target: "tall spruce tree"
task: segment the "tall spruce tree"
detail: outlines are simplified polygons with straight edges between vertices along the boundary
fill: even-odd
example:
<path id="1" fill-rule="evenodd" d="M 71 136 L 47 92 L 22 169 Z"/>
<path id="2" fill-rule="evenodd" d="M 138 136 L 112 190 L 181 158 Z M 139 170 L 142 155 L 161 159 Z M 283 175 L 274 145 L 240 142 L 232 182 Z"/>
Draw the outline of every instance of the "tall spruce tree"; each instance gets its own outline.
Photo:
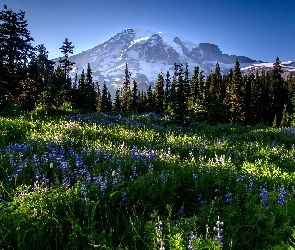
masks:
<path id="1" fill-rule="evenodd" d="M 73 48 L 76 46 L 72 46 L 72 42 L 69 42 L 68 38 L 65 38 L 65 40 L 63 43 L 62 47 L 59 48 L 64 56 L 59 59 L 59 62 L 64 73 L 64 78 L 67 80 L 69 77 L 69 73 L 72 69 L 75 62 L 72 62 L 69 60 L 70 54 L 73 54 Z"/>
<path id="2" fill-rule="evenodd" d="M 4 9 L 0 13 L 0 63 L 1 61 L 0 70 L 0 80 L 4 89 L 6 98 L 12 103 L 17 104 L 21 104 L 21 100 L 20 96 L 23 90 L 23 86 L 28 76 L 28 71 L 27 67 L 30 60 L 34 54 L 34 49 L 31 43 L 33 40 L 27 28 L 27 20 L 25 20 L 25 12 L 21 11 L 19 13 L 15 13 L 12 9 L 8 9 L 6 5 L 4 5 Z"/>
<path id="3" fill-rule="evenodd" d="M 155 86 L 154 94 L 155 98 L 155 105 L 154 109 L 157 114 L 159 114 L 163 113 L 164 107 L 164 98 L 165 94 L 164 89 L 164 79 L 162 74 L 158 74 L 158 77 Z"/>
<path id="4" fill-rule="evenodd" d="M 240 66 L 238 59 L 236 59 L 236 61 L 233 75 L 231 84 L 230 101 L 230 119 L 231 123 L 236 124 L 243 124 L 245 120 L 245 113 L 244 92 L 244 85 L 243 78 L 241 73 Z"/>
<path id="5" fill-rule="evenodd" d="M 153 111 L 154 109 L 154 97 L 151 85 L 150 84 L 147 90 L 146 108 L 146 111 L 149 112 Z"/>
<path id="6" fill-rule="evenodd" d="M 108 101 L 108 90 L 105 82 L 103 85 L 102 91 L 101 102 L 101 112 L 105 112 L 109 111 L 108 108 L 109 104 Z"/>
<path id="7" fill-rule="evenodd" d="M 176 86 L 176 95 L 174 103 L 173 108 L 174 119 L 177 124 L 181 125 L 185 125 L 187 124 L 188 112 L 188 98 L 185 86 L 183 75 L 184 73 L 182 68 L 182 64 L 175 64 L 175 73 L 177 85 Z"/>
<path id="8" fill-rule="evenodd" d="M 130 103 L 131 101 L 130 78 L 131 75 L 129 71 L 127 63 L 126 62 L 125 73 L 125 78 L 122 86 L 121 103 L 121 108 L 123 113 L 128 112 L 128 109 L 130 109 L 131 103 Z"/>
<path id="9" fill-rule="evenodd" d="M 29 63 L 28 68 L 29 77 L 27 78 L 26 83 L 23 88 L 22 99 L 22 107 L 27 110 L 33 110 L 37 104 L 39 98 L 41 94 L 49 83 L 50 79 L 53 74 L 54 70 L 54 62 L 48 59 L 48 52 L 43 44 L 36 46 L 36 53 L 33 57 Z"/>
<path id="10" fill-rule="evenodd" d="M 278 57 L 277 56 L 276 61 L 273 65 L 273 69 L 271 75 L 271 86 L 272 104 L 273 116 L 275 120 L 276 121 L 275 126 L 279 127 L 280 126 L 283 114 L 285 99 L 287 96 L 286 89 L 284 81 L 281 76 L 282 71 L 281 68 L 281 63 Z"/>
<path id="11" fill-rule="evenodd" d="M 195 69 L 194 70 L 193 75 L 191 79 L 190 89 L 192 102 L 194 103 L 197 101 L 195 100 L 200 98 L 199 93 L 199 67 L 197 66 L 193 68 Z"/>
<path id="12" fill-rule="evenodd" d="M 212 72 L 208 78 L 207 78 L 209 82 L 208 90 L 208 94 L 206 98 L 207 102 L 206 102 L 208 113 L 208 120 L 207 118 L 208 123 L 214 124 L 218 123 L 222 123 L 224 122 L 224 118 L 223 109 L 224 111 L 222 93 L 224 92 L 223 88 L 222 77 L 220 72 L 220 68 L 218 63 L 217 63 L 213 74 Z"/>
<path id="13" fill-rule="evenodd" d="M 92 76 L 92 72 L 90 64 L 88 63 L 86 72 L 85 79 L 83 82 L 83 84 L 81 87 L 81 95 L 82 101 L 84 105 L 84 108 L 90 111 L 95 111 L 96 109 L 96 94 L 95 90 Z M 83 72 L 84 74 L 84 69 Z"/>
<path id="14" fill-rule="evenodd" d="M 137 89 L 138 84 L 134 79 L 133 83 L 132 92 L 131 90 L 132 94 L 131 92 L 132 103 L 131 108 L 133 112 L 137 112 L 138 106 L 138 87 Z"/>
<path id="15" fill-rule="evenodd" d="M 119 112 L 121 111 L 121 100 L 120 91 L 122 91 L 118 88 L 117 87 L 115 95 L 114 104 L 113 110 Z"/>
<path id="16" fill-rule="evenodd" d="M 168 107 L 170 101 L 170 97 L 171 83 L 170 75 L 169 71 L 167 71 L 165 81 L 165 88 L 163 106 L 164 104 L 164 111 L 166 111 Z"/>

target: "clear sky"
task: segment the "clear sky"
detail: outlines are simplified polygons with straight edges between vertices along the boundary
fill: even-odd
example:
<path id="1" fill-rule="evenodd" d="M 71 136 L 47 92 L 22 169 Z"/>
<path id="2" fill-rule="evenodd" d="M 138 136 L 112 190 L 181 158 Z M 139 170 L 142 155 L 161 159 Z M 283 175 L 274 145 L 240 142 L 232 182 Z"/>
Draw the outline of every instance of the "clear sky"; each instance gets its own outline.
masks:
<path id="1" fill-rule="evenodd" d="M 74 54 L 91 48 L 104 42 L 113 36 L 127 28 L 139 28 L 151 30 L 157 32 L 161 31 L 171 33 L 196 43 L 206 42 L 218 45 L 223 53 L 248 56 L 253 59 L 269 62 L 274 62 L 277 56 L 282 61 L 295 60 L 295 0 L 172 0 L 167 1 L 162 0 L 60 0 L 0 0 L 0 8 L 3 9 L 4 3 L 15 12 L 22 10 L 26 12 L 26 19 L 28 23 L 28 29 L 35 41 L 32 45 L 44 44 L 48 51 L 50 59 L 62 56 L 59 49 L 66 37 L 75 45 Z"/>

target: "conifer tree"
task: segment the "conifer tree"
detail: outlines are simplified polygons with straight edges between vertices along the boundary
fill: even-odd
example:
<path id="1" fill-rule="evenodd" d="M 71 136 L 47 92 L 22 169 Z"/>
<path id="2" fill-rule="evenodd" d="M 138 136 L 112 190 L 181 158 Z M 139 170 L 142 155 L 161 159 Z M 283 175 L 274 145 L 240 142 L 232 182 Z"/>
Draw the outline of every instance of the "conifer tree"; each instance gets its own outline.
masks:
<path id="1" fill-rule="evenodd" d="M 173 108 L 174 120 L 180 125 L 185 125 L 187 124 L 188 108 L 188 98 L 185 87 L 183 76 L 183 71 L 182 66 L 180 63 L 179 65 L 175 64 L 175 75 L 177 79 L 176 92 L 175 100 L 174 103 Z"/>
<path id="2" fill-rule="evenodd" d="M 243 78 L 240 69 L 240 65 L 238 59 L 236 59 L 236 61 L 233 75 L 232 79 L 230 97 L 230 119 L 231 123 L 236 124 L 243 124 L 245 120 L 245 112 L 244 93 Z"/>
<path id="3" fill-rule="evenodd" d="M 149 87 L 147 91 L 147 97 L 146 104 L 147 102 L 146 107 L 146 111 L 149 112 L 153 111 L 154 105 L 154 101 L 152 89 L 150 84 Z"/>
<path id="4" fill-rule="evenodd" d="M 112 110 L 113 103 L 112 102 L 112 98 L 110 93 L 108 90 L 107 101 L 107 112 L 111 112 Z"/>
<path id="5" fill-rule="evenodd" d="M 146 92 L 142 90 L 143 91 L 139 92 L 139 100 L 138 111 L 137 109 L 138 113 L 143 113 L 147 111 L 147 94 Z"/>
<path id="6" fill-rule="evenodd" d="M 95 111 L 96 109 L 96 95 L 93 80 L 92 75 L 92 71 L 89 63 L 88 62 L 87 68 L 86 75 L 84 75 L 84 70 L 82 71 L 83 75 L 83 83 L 81 80 L 81 97 L 83 104 L 84 108 L 91 111 Z"/>
<path id="7" fill-rule="evenodd" d="M 209 77 L 207 78 L 208 82 L 208 94 L 206 94 L 206 98 L 205 101 L 208 112 L 208 120 L 207 118 L 208 123 L 214 124 L 219 123 L 223 123 L 224 121 L 224 117 L 223 110 L 224 112 L 223 101 L 223 92 L 225 92 L 224 87 L 222 81 L 222 76 L 221 76 L 219 64 L 217 62 L 214 73 L 211 73 Z"/>
<path id="8" fill-rule="evenodd" d="M 286 95 L 286 88 L 283 80 L 281 76 L 282 71 L 281 68 L 281 63 L 278 57 L 277 57 L 275 62 L 273 66 L 273 69 L 271 75 L 271 89 L 272 103 L 273 117 L 276 117 L 276 122 L 275 126 L 280 126 L 283 114 L 284 107 Z"/>
<path id="9" fill-rule="evenodd" d="M 154 95 L 155 99 L 155 104 L 154 109 L 157 114 L 159 114 L 163 113 L 164 105 L 164 98 L 165 94 L 164 89 L 164 79 L 162 74 L 159 74 L 155 85 Z"/>
<path id="10" fill-rule="evenodd" d="M 84 69 L 83 69 L 80 76 L 79 81 L 79 87 L 80 89 L 84 89 L 86 87 L 85 80 L 85 74 Z"/>
<path id="11" fill-rule="evenodd" d="M 101 110 L 101 92 L 100 87 L 98 82 L 95 82 L 94 87 L 94 88 L 96 95 L 95 101 L 96 103 L 96 110 L 99 111 Z"/>
<path id="12" fill-rule="evenodd" d="M 136 81 L 133 81 L 132 94 L 131 92 L 132 98 L 132 106 L 131 104 L 132 108 L 131 106 L 132 111 L 137 112 L 138 106 L 138 90 L 137 85 L 138 85 Z"/>
<path id="13" fill-rule="evenodd" d="M 191 95 L 190 93 L 193 103 L 194 103 L 197 101 L 195 100 L 200 98 L 199 93 L 199 68 L 197 65 L 194 69 L 194 71 L 191 81 L 190 89 Z"/>
<path id="14" fill-rule="evenodd" d="M 189 74 L 188 63 L 186 63 L 186 67 L 184 73 L 183 83 L 184 87 L 184 94 L 187 101 L 188 99 L 189 98 L 191 93 L 190 92 L 190 83 Z"/>
<path id="15" fill-rule="evenodd" d="M 68 39 L 67 37 L 63 43 L 62 47 L 60 48 L 63 55 L 63 57 L 59 59 L 59 62 L 64 73 L 64 78 L 67 79 L 69 78 L 69 73 L 72 69 L 74 64 L 75 64 L 74 62 L 70 62 L 69 58 L 70 54 L 73 54 L 73 48 L 76 46 L 72 46 L 72 42 L 69 42 Z"/>
<path id="16" fill-rule="evenodd" d="M 258 71 L 254 77 L 253 73 L 247 80 L 247 85 L 246 90 L 248 96 L 249 94 L 249 89 L 248 91 L 249 87 L 251 92 L 249 107 L 247 108 L 246 106 L 246 118 L 247 124 L 256 124 L 263 123 L 263 102 L 262 104 L 263 98 L 263 89 L 261 81 L 261 77 L 259 76 Z"/>
<path id="17" fill-rule="evenodd" d="M 118 112 L 121 111 L 121 104 L 120 89 L 118 88 L 117 87 L 114 101 L 114 105 L 113 110 Z"/>
<path id="18" fill-rule="evenodd" d="M 25 12 L 21 11 L 18 13 L 13 12 L 10 8 L 9 10 L 5 4 L 3 9 L 0 13 L 0 63 L 1 61 L 0 70 L 0 81 L 2 82 L 2 86 L 5 90 L 5 96 L 12 103 L 17 104 L 21 103 L 20 95 L 23 90 L 23 86 L 28 76 L 28 72 L 27 67 L 30 60 L 34 54 L 34 49 L 31 43 L 33 39 L 30 35 L 30 33 L 27 29 L 27 20 L 25 20 Z"/>
<path id="19" fill-rule="evenodd" d="M 244 99 L 245 107 L 245 124 L 250 124 L 251 122 L 251 107 L 250 105 L 252 97 L 252 90 L 251 85 L 252 79 L 250 78 L 254 76 L 252 76 L 248 77 L 246 76 L 244 77 L 245 85 L 245 96 L 244 94 L 245 100 Z"/>
<path id="20" fill-rule="evenodd" d="M 41 93 L 40 98 L 40 104 L 44 106 L 48 109 L 55 108 L 59 107 L 63 103 L 63 99 L 60 95 L 60 84 L 63 80 L 64 82 L 64 77 L 62 69 L 61 69 L 59 65 L 54 71 L 52 76 L 50 78 L 49 82 L 45 87 L 44 91 Z"/>
<path id="21" fill-rule="evenodd" d="M 90 64 L 88 63 L 86 72 L 86 76 L 85 83 L 86 87 L 90 88 L 93 87 L 93 83 L 92 72 Z"/>
<path id="22" fill-rule="evenodd" d="M 231 119 L 231 110 L 230 112 L 231 106 L 231 98 L 232 82 L 233 72 L 231 68 L 227 75 L 226 74 L 223 78 L 223 80 L 225 91 L 225 95 L 223 100 L 224 114 L 224 118 L 226 121 L 230 121 Z"/>
<path id="23" fill-rule="evenodd" d="M 107 112 L 108 110 L 109 103 L 108 102 L 108 90 L 105 82 L 103 85 L 102 91 L 101 102 L 101 112 Z"/>
<path id="24" fill-rule="evenodd" d="M 127 63 L 126 62 L 125 73 L 125 77 L 122 88 L 121 103 L 122 112 L 128 112 L 128 108 L 129 110 L 131 106 L 131 101 L 130 84 L 130 75 L 131 75 L 129 71 Z"/>
<path id="25" fill-rule="evenodd" d="M 49 83 L 50 78 L 54 71 L 54 62 L 48 59 L 48 52 L 43 44 L 36 46 L 36 54 L 32 58 L 28 66 L 28 72 L 29 76 L 25 82 L 26 83 L 23 87 L 22 100 L 22 105 L 23 109 L 28 110 L 33 110 L 37 104 L 39 98 L 41 94 Z"/>
<path id="26" fill-rule="evenodd" d="M 167 71 L 165 81 L 165 89 L 163 105 L 164 105 L 164 111 L 166 111 L 168 107 L 168 105 L 170 102 L 170 96 L 171 82 L 170 75 L 169 71 Z"/>

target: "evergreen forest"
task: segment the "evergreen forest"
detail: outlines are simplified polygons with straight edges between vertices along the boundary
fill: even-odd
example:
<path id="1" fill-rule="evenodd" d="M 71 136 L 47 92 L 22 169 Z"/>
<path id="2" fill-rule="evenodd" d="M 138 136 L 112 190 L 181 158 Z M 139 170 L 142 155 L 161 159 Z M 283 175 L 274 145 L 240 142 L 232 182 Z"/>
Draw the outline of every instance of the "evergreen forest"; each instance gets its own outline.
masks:
<path id="1" fill-rule="evenodd" d="M 106 83 L 94 82 L 90 63 L 79 76 L 71 77 L 71 72 L 76 63 L 70 60 L 75 47 L 66 37 L 60 48 L 62 56 L 56 63 L 48 58 L 48 52 L 43 44 L 34 47 L 23 10 L 17 13 L 5 6 L 0 13 L 0 230 L 0 249 L 39 250 L 63 249 L 150 250 L 219 250 L 223 249 L 236 250 L 244 249 L 295 250 L 295 150 L 294 135 L 287 133 L 286 127 L 295 126 L 295 76 L 283 79 L 280 59 L 276 59 L 271 72 L 245 76 L 237 59 L 234 68 L 222 76 L 219 64 L 207 76 L 198 66 L 190 73 L 187 64 L 174 63 L 174 72 L 159 73 L 156 82 L 144 90 L 140 89 L 140 83 L 133 80 L 127 63 L 121 86 L 112 97 Z"/>
<path id="2" fill-rule="evenodd" d="M 30 36 L 24 11 L 17 13 L 5 6 L 0 15 L 0 110 L 4 111 L 17 108 L 27 112 L 37 112 L 56 113 L 68 110 L 82 112 L 118 112 L 140 114 L 152 111 L 180 125 L 185 125 L 191 122 L 204 122 L 208 124 L 223 124 L 227 123 L 247 125 L 261 124 L 269 126 L 287 127 L 293 124 L 294 102 L 294 90 L 295 80 L 294 76 L 283 80 L 279 57 L 275 60 L 272 71 L 260 74 L 242 75 L 238 59 L 236 59 L 235 67 L 225 75 L 221 74 L 218 62 L 215 68 L 207 77 L 197 65 L 193 72 L 189 72 L 187 64 L 175 64 L 174 72 L 159 73 L 156 82 L 145 91 L 138 89 L 138 82 L 131 80 L 131 75 L 126 63 L 125 77 L 122 81 L 122 86 L 117 89 L 115 96 L 111 96 L 106 83 L 93 82 L 91 67 L 89 63 L 87 69 L 72 79 L 69 74 L 75 64 L 69 59 L 73 52 L 74 47 L 67 37 L 60 48 L 62 55 L 58 61 L 58 65 L 48 58 L 48 53 L 43 43 L 33 48 L 32 43 L 34 39 Z"/>

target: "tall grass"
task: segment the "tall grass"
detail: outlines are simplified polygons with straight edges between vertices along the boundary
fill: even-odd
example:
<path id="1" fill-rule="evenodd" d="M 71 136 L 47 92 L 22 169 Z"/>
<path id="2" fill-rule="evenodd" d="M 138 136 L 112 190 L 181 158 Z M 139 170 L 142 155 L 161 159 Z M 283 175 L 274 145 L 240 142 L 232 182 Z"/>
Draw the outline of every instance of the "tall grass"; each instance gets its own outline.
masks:
<path id="1" fill-rule="evenodd" d="M 294 241 L 295 212 L 294 139 L 284 134 L 278 129 L 259 126 L 251 127 L 232 125 L 210 126 L 198 123 L 185 128 L 173 125 L 152 113 L 136 116 L 107 115 L 102 113 L 93 114 L 72 114 L 60 116 L 28 115 L 0 118 L 0 209 L 0 247 L 4 249 L 222 249 L 291 249 Z"/>

